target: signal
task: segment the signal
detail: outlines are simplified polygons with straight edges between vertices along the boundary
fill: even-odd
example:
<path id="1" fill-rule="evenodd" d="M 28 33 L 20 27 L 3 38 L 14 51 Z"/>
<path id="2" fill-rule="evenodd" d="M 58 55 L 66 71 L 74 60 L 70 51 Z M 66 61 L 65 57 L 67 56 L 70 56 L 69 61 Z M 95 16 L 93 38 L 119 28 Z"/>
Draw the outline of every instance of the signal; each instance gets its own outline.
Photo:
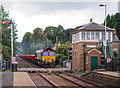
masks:
<path id="1" fill-rule="evenodd" d="M 72 49 L 72 47 L 68 46 L 67 49 L 67 50 L 69 53 Z"/>

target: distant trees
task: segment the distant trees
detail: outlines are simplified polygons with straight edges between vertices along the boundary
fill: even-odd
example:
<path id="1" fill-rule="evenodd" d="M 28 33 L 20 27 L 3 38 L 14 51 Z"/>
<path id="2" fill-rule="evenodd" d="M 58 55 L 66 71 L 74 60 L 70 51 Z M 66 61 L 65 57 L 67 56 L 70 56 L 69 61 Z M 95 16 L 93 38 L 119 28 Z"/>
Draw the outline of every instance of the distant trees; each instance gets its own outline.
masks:
<path id="1" fill-rule="evenodd" d="M 2 24 L 1 27 L 1 35 L 0 40 L 2 44 L 2 56 L 4 60 L 10 60 L 11 58 L 11 35 L 10 24 Z M 6 10 L 5 12 L 5 9 L 1 4 L 0 9 L 0 22 L 3 21 L 10 21 L 9 14 Z M 14 21 L 13 28 L 13 42 L 14 48 L 13 46 L 14 50 L 14 57 L 17 51 L 17 48 L 18 44 L 16 40 L 17 38 L 17 32 L 16 27 L 17 25 L 15 23 Z"/>
<path id="2" fill-rule="evenodd" d="M 21 53 L 26 54 L 35 54 L 35 51 L 41 49 L 49 47 L 53 47 L 53 45 L 52 41 L 49 40 L 46 36 L 46 35 L 41 28 L 38 27 L 34 29 L 33 32 L 34 33 L 26 32 L 26 34 L 24 36 L 21 44 L 23 52 Z"/>
<path id="3" fill-rule="evenodd" d="M 22 46 L 23 52 L 21 53 L 26 54 L 34 54 L 36 50 L 45 48 L 49 47 L 53 48 L 55 46 L 56 40 L 56 36 L 58 40 L 58 42 L 60 42 L 62 44 L 71 44 L 72 39 L 71 37 L 71 33 L 76 29 L 70 28 L 72 29 L 66 29 L 66 30 L 62 27 L 64 26 L 59 25 L 58 27 L 50 26 L 46 27 L 44 31 L 42 30 L 43 29 L 38 27 L 33 30 L 33 34 L 29 32 L 27 32 L 24 36 L 21 44 Z"/>

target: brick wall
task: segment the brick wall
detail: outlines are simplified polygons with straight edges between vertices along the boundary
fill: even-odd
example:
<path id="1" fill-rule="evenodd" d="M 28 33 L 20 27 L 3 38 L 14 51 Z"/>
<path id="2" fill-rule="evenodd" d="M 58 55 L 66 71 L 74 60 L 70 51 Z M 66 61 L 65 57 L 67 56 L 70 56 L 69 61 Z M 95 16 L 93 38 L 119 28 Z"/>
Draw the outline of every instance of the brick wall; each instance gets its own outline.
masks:
<path id="1" fill-rule="evenodd" d="M 72 45 L 73 49 L 72 54 L 72 70 L 75 71 L 83 71 L 84 69 L 84 49 L 83 45 L 85 44 L 86 45 L 85 47 L 85 51 L 87 51 L 92 48 L 86 46 L 88 45 L 95 45 L 97 49 L 98 48 L 100 47 L 100 43 L 98 42 L 78 42 L 80 43 L 75 43 Z M 98 60 L 100 64 L 100 55 L 97 54 L 100 54 L 96 51 L 92 51 L 89 55 L 88 59 L 92 58 L 91 57 L 91 55 L 98 55 L 99 56 Z M 86 66 L 86 70 L 89 71 L 90 71 L 90 67 L 91 67 L 89 63 L 89 67 L 86 63 L 87 68 Z M 77 57 L 75 60 L 75 50 L 77 53 Z M 90 59 L 89 62 L 90 64 Z M 87 55 L 87 53 L 85 54 Z M 87 56 L 85 57 L 87 58 Z"/>
<path id="2" fill-rule="evenodd" d="M 78 71 L 83 70 L 83 43 L 76 43 L 78 44 L 73 44 L 72 58 L 72 70 L 74 71 Z M 75 60 L 75 50 L 76 52 L 77 58 Z"/>

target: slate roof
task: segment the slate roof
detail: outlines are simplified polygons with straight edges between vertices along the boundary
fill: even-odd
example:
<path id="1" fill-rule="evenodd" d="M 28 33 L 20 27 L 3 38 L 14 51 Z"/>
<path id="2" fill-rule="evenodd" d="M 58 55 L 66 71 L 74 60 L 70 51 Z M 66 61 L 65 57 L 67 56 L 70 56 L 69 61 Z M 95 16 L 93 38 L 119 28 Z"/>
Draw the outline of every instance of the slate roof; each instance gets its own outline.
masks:
<path id="1" fill-rule="evenodd" d="M 99 24 L 94 22 L 91 22 L 78 29 L 79 30 L 87 30 L 100 31 L 104 31 L 105 30 L 105 26 Z M 109 31 L 113 31 L 116 30 L 108 27 L 107 27 L 106 26 L 106 30 Z"/>

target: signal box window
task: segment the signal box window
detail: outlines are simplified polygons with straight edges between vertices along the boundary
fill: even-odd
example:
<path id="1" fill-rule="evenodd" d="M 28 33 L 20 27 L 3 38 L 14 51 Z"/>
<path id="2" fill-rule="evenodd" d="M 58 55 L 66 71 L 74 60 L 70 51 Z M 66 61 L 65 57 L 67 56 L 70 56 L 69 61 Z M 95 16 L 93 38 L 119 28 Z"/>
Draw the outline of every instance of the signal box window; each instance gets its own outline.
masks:
<path id="1" fill-rule="evenodd" d="M 86 32 L 86 40 L 90 40 L 90 32 Z"/>
<path id="2" fill-rule="evenodd" d="M 43 52 L 43 56 L 48 56 L 48 52 Z"/>
<path id="3" fill-rule="evenodd" d="M 75 51 L 75 62 L 77 58 L 77 51 Z"/>
<path id="4" fill-rule="evenodd" d="M 91 32 L 91 40 L 94 40 L 95 38 L 95 32 Z"/>
<path id="5" fill-rule="evenodd" d="M 82 32 L 82 40 L 85 40 L 85 32 Z"/>
<path id="6" fill-rule="evenodd" d="M 54 52 L 50 52 L 49 55 L 50 56 L 55 56 L 55 53 Z"/>

